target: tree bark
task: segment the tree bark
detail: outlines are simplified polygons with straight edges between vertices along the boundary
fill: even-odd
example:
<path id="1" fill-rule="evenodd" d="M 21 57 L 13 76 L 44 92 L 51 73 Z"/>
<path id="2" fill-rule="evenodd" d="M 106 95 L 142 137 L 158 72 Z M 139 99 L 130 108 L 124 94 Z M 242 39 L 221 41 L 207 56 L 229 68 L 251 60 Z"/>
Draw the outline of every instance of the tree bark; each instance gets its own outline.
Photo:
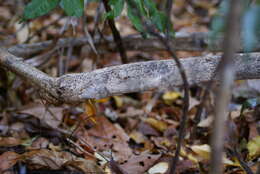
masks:
<path id="1" fill-rule="evenodd" d="M 177 32 L 176 37 L 172 39 L 171 43 L 172 43 L 175 50 L 188 51 L 203 51 L 208 50 L 208 33 L 202 33 L 198 32 L 194 33 L 189 33 Z M 140 36 L 142 35 L 133 35 L 127 36 L 122 38 L 122 42 L 124 43 L 126 49 L 130 51 L 132 50 L 153 51 L 160 51 L 165 50 L 164 46 L 157 38 L 153 37 L 147 38 L 145 39 Z M 25 57 L 29 57 L 34 54 L 36 54 L 47 49 L 52 45 L 52 41 L 46 41 L 30 44 L 20 44 L 13 46 L 8 49 L 11 53 L 17 56 Z M 112 37 L 106 37 L 105 39 L 107 42 L 102 41 L 98 38 L 94 38 L 94 43 L 97 47 L 99 52 L 104 53 L 110 51 L 117 51 L 118 49 Z M 71 45 L 77 46 L 88 45 L 91 51 L 91 48 L 88 42 L 88 38 L 84 37 L 79 38 L 68 38 L 60 39 L 57 43 L 57 47 L 67 47 Z M 213 48 L 216 50 L 221 50 L 220 43 L 218 43 L 222 41 L 217 40 L 215 44 L 217 44 Z M 106 45 L 105 49 L 102 45 Z"/>

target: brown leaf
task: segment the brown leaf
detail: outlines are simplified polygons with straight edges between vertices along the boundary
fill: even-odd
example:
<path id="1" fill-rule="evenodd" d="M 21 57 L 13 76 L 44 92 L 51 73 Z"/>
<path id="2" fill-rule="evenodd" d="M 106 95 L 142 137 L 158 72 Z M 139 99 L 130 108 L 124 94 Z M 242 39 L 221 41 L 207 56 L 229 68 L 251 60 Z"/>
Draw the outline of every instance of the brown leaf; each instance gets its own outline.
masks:
<path id="1" fill-rule="evenodd" d="M 22 141 L 20 139 L 12 137 L 0 137 L 0 146 L 6 147 L 15 146 L 22 144 Z"/>
<path id="2" fill-rule="evenodd" d="M 139 174 L 144 173 L 161 157 L 161 154 L 155 155 L 149 154 L 148 152 L 144 152 L 139 155 L 132 155 L 132 157 L 125 163 L 120 166 L 129 174 Z"/>
<path id="3" fill-rule="evenodd" d="M 120 167 L 118 163 L 112 159 L 109 161 L 109 166 L 112 171 L 116 174 L 129 174 L 125 171 L 124 170 L 122 167 Z"/>
<path id="4" fill-rule="evenodd" d="M 10 151 L 3 153 L 0 157 L 0 171 L 2 172 L 10 168 L 15 165 L 20 158 L 20 155 L 14 152 L 11 152 Z"/>
<path id="5" fill-rule="evenodd" d="M 152 118 L 148 118 L 144 121 L 149 124 L 154 128 L 157 130 L 162 132 L 166 130 L 167 128 L 167 124 L 165 122 Z"/>
<path id="6" fill-rule="evenodd" d="M 143 122 L 141 122 L 138 126 L 138 131 L 142 133 L 142 134 L 148 136 L 146 135 L 158 136 L 160 135 L 158 131 L 148 124 Z"/>
<path id="7" fill-rule="evenodd" d="M 33 105 L 29 105 L 25 108 L 19 111 L 21 113 L 29 114 L 34 116 L 40 119 L 45 121 L 48 125 L 54 128 L 57 128 L 60 123 L 61 123 L 63 115 L 62 110 L 63 112 L 63 108 L 61 107 L 51 107 L 45 108 L 47 107 L 41 104 L 35 104 Z"/>
<path id="8" fill-rule="evenodd" d="M 101 151 L 108 151 L 112 150 L 114 156 L 116 161 L 120 163 L 126 160 L 131 156 L 132 152 L 128 144 L 129 138 L 129 137 L 125 132 L 119 125 L 110 123 L 105 117 L 96 117 L 96 119 L 97 125 L 88 130 L 84 129 L 81 129 L 76 132 L 76 135 L 81 139 L 82 139 L 92 146 L 92 148 Z"/>
<path id="9" fill-rule="evenodd" d="M 52 151 L 45 149 L 42 149 L 38 150 L 34 150 L 23 154 L 22 157 L 28 162 L 26 163 L 33 164 L 43 166 L 55 170 L 61 169 L 64 166 L 68 166 L 72 167 L 76 169 L 79 169 L 85 172 L 102 173 L 102 171 L 93 160 L 88 160 L 81 158 L 79 158 L 70 153 L 62 151 L 63 152 L 57 151 Z"/>

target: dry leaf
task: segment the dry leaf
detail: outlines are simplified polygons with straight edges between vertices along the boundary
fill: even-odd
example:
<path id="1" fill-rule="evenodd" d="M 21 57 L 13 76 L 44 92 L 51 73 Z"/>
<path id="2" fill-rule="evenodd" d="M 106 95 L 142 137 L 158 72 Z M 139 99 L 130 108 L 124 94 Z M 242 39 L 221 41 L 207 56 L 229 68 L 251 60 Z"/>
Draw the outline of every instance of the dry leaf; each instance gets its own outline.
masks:
<path id="1" fill-rule="evenodd" d="M 86 115 L 86 118 L 83 117 L 84 120 L 87 119 L 91 121 L 92 123 L 97 124 L 95 117 L 96 117 L 97 109 L 96 111 L 95 101 L 91 99 L 87 99 L 89 100 L 86 100 L 85 105 L 85 110 L 84 114 Z"/>
<path id="2" fill-rule="evenodd" d="M 145 122 L 149 124 L 157 130 L 161 131 L 162 132 L 166 130 L 167 128 L 167 124 L 165 122 L 157 120 L 153 118 L 148 118 L 144 120 Z"/>
<path id="3" fill-rule="evenodd" d="M 10 168 L 15 165 L 20 158 L 20 155 L 14 152 L 13 152 L 7 151 L 9 152 L 6 152 L 1 155 L 0 156 L 0 171 L 2 172 Z"/>
<path id="4" fill-rule="evenodd" d="M 41 104 L 32 104 L 34 105 L 29 105 L 27 106 L 23 109 L 18 112 L 27 114 L 32 115 L 35 117 L 39 118 L 40 120 L 44 120 L 47 124 L 53 128 L 57 128 L 60 124 L 62 120 L 63 116 L 63 108 L 61 107 L 47 107 Z"/>
<path id="5" fill-rule="evenodd" d="M 28 25 L 21 24 L 19 21 L 14 24 L 16 32 L 16 36 L 17 36 L 18 43 L 22 43 L 26 41 L 29 35 L 29 30 Z"/>
<path id="6" fill-rule="evenodd" d="M 117 96 L 113 96 L 113 97 L 115 101 L 116 106 L 119 108 L 123 106 L 123 99 L 121 97 Z"/>
<path id="7" fill-rule="evenodd" d="M 213 121 L 213 116 L 208 116 L 207 118 L 203 120 L 198 123 L 198 127 L 202 127 L 206 128 L 211 126 Z"/>
<path id="8" fill-rule="evenodd" d="M 182 96 L 181 95 L 179 92 L 170 91 L 165 93 L 164 93 L 162 97 L 165 103 L 170 105 L 171 104 L 178 98 Z"/>
<path id="9" fill-rule="evenodd" d="M 0 137 L 0 146 L 5 147 L 16 146 L 22 144 L 22 140 L 18 139 L 20 138 L 8 137 Z"/>
<path id="10" fill-rule="evenodd" d="M 249 153 L 249 158 L 252 159 L 252 158 L 260 156 L 260 136 L 258 136 L 248 142 L 247 146 Z"/>
<path id="11" fill-rule="evenodd" d="M 195 152 L 198 156 L 197 157 L 190 154 L 189 155 L 188 157 L 192 157 L 190 158 L 189 159 L 194 161 L 195 158 L 197 160 L 194 162 L 197 162 L 205 160 L 209 160 L 210 158 L 211 149 L 209 145 L 208 144 L 204 144 L 202 145 L 194 145 L 190 147 L 194 153 Z M 234 162 L 230 160 L 224 156 L 223 157 L 223 162 L 225 165 L 232 166 L 241 166 L 236 162 Z"/>
<path id="12" fill-rule="evenodd" d="M 129 174 L 141 174 L 148 170 L 161 156 L 161 154 L 155 155 L 149 154 L 148 152 L 144 152 L 139 155 L 132 155 L 132 156 L 127 162 L 120 166 Z"/>
<path id="13" fill-rule="evenodd" d="M 162 162 L 158 163 L 149 169 L 148 172 L 150 174 L 163 174 L 168 170 L 169 166 L 170 165 L 166 162 Z"/>
<path id="14" fill-rule="evenodd" d="M 129 137 L 125 132 L 119 125 L 115 124 L 113 124 L 106 119 L 108 118 L 103 117 L 99 116 L 101 117 L 96 117 L 96 120 L 98 124 L 94 126 L 88 130 L 84 129 L 79 129 L 76 133 L 79 138 L 84 140 L 86 142 L 94 149 L 98 150 L 99 151 L 108 151 L 112 150 L 114 158 L 117 162 L 122 162 L 126 160 L 132 155 L 132 151 L 128 145 Z"/>

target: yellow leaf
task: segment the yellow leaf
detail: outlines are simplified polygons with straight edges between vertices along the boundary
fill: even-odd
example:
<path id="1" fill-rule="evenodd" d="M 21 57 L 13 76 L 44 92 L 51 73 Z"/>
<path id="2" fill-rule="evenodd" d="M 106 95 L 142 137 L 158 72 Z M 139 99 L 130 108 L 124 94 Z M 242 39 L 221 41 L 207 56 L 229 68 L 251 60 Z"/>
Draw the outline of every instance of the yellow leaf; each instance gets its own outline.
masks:
<path id="1" fill-rule="evenodd" d="M 98 103 L 105 103 L 109 101 L 110 99 L 110 97 L 106 97 L 108 98 L 96 99 L 95 98 L 95 102 Z"/>
<path id="2" fill-rule="evenodd" d="M 196 153 L 196 154 L 204 159 L 208 160 L 210 157 L 210 146 L 207 144 L 203 144 L 205 145 L 195 145 L 191 146 L 192 151 Z"/>
<path id="3" fill-rule="evenodd" d="M 129 137 L 131 137 L 135 142 L 140 143 L 144 143 L 145 141 L 145 139 L 144 135 L 139 132 L 135 131 L 134 131 L 130 133 Z"/>
<path id="4" fill-rule="evenodd" d="M 174 91 L 170 92 L 167 92 L 163 94 L 163 99 L 166 104 L 170 104 L 175 101 L 175 100 L 181 96 L 182 95 L 178 92 L 172 92 Z"/>
<path id="5" fill-rule="evenodd" d="M 160 162 L 156 164 L 148 170 L 148 173 L 151 174 L 155 174 L 164 173 L 168 170 L 169 166 L 170 165 L 166 162 Z"/>
<path id="6" fill-rule="evenodd" d="M 203 144 L 205 145 L 195 145 L 191 146 L 192 151 L 196 153 L 201 159 L 202 160 L 209 160 L 210 158 L 211 149 L 209 145 L 207 144 Z M 239 163 L 235 162 L 232 161 L 227 158 L 223 155 L 222 161 L 223 159 L 223 164 L 227 165 L 228 166 L 240 166 Z M 198 161 L 200 161 L 199 158 Z"/>
<path id="7" fill-rule="evenodd" d="M 86 114 L 88 119 L 92 121 L 95 125 L 96 123 L 95 117 L 96 115 L 97 110 L 96 112 L 96 110 L 95 101 L 91 99 L 90 99 L 86 101 L 85 106 L 85 114 Z"/>
<path id="8" fill-rule="evenodd" d="M 166 130 L 167 128 L 167 124 L 165 122 L 157 120 L 153 118 L 148 118 L 144 121 L 149 124 L 156 129 L 162 132 Z"/>
<path id="9" fill-rule="evenodd" d="M 260 136 L 258 136 L 248 142 L 247 146 L 249 153 L 249 158 L 251 159 L 255 157 L 260 156 Z"/>
<path id="10" fill-rule="evenodd" d="M 123 106 L 123 99 L 121 97 L 117 96 L 113 96 L 114 99 L 117 107 L 119 108 Z"/>

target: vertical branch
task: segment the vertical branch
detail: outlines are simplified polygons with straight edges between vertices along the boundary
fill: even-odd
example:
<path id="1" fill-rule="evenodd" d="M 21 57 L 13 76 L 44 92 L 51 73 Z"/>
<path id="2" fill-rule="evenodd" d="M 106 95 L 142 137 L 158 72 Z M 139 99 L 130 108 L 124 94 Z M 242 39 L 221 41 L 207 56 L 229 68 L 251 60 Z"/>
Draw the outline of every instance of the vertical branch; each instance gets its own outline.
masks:
<path id="1" fill-rule="evenodd" d="M 166 5 L 166 15 L 168 19 L 168 21 L 166 25 L 166 37 L 165 39 L 161 38 L 162 41 L 167 49 L 167 50 L 175 61 L 177 65 L 181 75 L 183 81 L 184 87 L 184 101 L 181 120 L 180 123 L 178 138 L 177 142 L 177 146 L 174 157 L 171 160 L 170 168 L 168 173 L 171 174 L 175 174 L 175 173 L 179 159 L 180 152 L 183 140 L 184 140 L 185 135 L 186 131 L 185 131 L 187 119 L 188 119 L 189 99 L 189 86 L 185 70 L 183 67 L 174 51 L 170 45 L 170 36 L 171 16 L 171 12 L 173 1 L 174 0 L 167 0 Z"/>
<path id="2" fill-rule="evenodd" d="M 157 33 L 153 30 L 153 26 L 149 25 L 144 21 L 142 16 L 139 11 L 138 11 L 135 3 L 131 0 L 126 0 L 128 4 L 129 5 L 130 5 L 132 9 L 136 9 L 134 11 L 137 16 L 141 19 L 142 19 L 142 23 L 145 27 L 145 31 L 146 31 L 150 34 L 156 37 L 160 40 L 172 57 L 176 64 L 178 68 L 180 74 L 183 81 L 184 91 L 184 98 L 183 100 L 184 102 L 182 110 L 182 116 L 181 118 L 179 132 L 178 137 L 177 146 L 174 157 L 172 158 L 170 166 L 168 173 L 173 174 L 175 174 L 176 169 L 179 158 L 181 148 L 183 140 L 184 140 L 185 134 L 186 123 L 188 118 L 189 100 L 189 85 L 186 73 L 184 68 L 177 56 L 174 49 L 169 42 L 170 20 L 168 20 L 167 29 L 168 33 L 166 37 L 164 37 L 158 33 Z M 171 7 L 166 9 L 166 13 L 169 15 L 171 11 Z M 167 4 L 172 7 L 172 0 L 167 0 Z"/>
<path id="3" fill-rule="evenodd" d="M 125 48 L 120 34 L 115 25 L 115 23 L 113 19 L 108 19 L 108 23 L 111 29 L 114 40 L 118 48 L 123 65 L 124 64 L 128 63 L 128 61 Z M 111 11 L 111 9 L 108 3 L 108 0 L 102 0 L 106 11 L 107 12 Z"/>
<path id="4" fill-rule="evenodd" d="M 220 72 L 219 73 L 220 82 L 221 82 L 219 90 L 217 94 L 216 100 L 215 117 L 213 125 L 213 134 L 211 138 L 211 145 L 212 149 L 211 158 L 211 169 L 210 174 L 218 174 L 222 173 L 222 159 L 224 139 L 225 125 L 226 118 L 228 110 L 227 109 L 231 96 L 231 88 L 233 84 L 234 80 L 235 70 L 233 59 L 235 53 L 238 48 L 240 29 L 240 17 L 242 9 L 242 0 L 230 0 L 229 6 L 230 10 L 227 18 L 228 18 L 226 31 L 224 39 L 224 50 L 223 48 L 224 53 L 221 61 L 219 67 Z"/>
<path id="5" fill-rule="evenodd" d="M 171 19 L 171 12 L 173 1 L 174 0 L 167 0 L 166 3 L 166 5 L 165 12 L 168 19 L 168 21 L 166 25 L 166 39 L 169 40 L 170 39 L 169 34 L 170 36 L 169 32 L 170 34 Z"/>

